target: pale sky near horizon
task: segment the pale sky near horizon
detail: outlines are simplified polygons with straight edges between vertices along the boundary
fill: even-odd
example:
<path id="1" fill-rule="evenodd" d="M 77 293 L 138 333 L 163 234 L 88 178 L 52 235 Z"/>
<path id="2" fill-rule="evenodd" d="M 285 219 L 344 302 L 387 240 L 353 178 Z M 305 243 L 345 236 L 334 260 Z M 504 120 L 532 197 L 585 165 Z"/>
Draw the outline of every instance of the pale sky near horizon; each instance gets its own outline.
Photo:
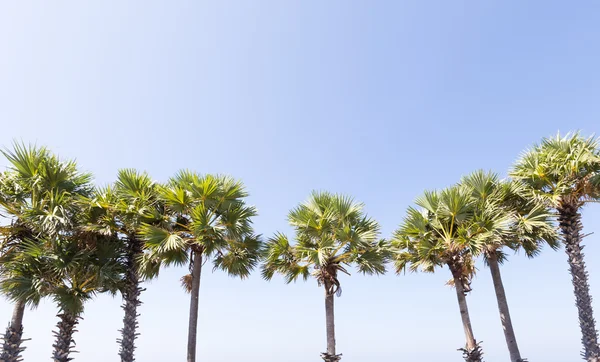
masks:
<path id="1" fill-rule="evenodd" d="M 203 173 L 228 173 L 244 181 L 260 214 L 255 221 L 256 231 L 268 237 L 277 230 L 287 232 L 286 213 L 316 188 L 349 194 L 366 204 L 366 211 L 382 224 L 382 237 L 389 237 L 401 221 L 406 209 L 423 190 L 445 187 L 478 167 L 505 174 L 520 152 L 542 137 L 579 128 L 586 135 L 599 131 L 600 93 L 600 3 L 551 1 L 280 1 L 29 1 L 4 1 L 0 5 L 0 146 L 9 146 L 13 139 L 47 145 L 63 157 L 76 158 L 83 169 L 93 172 L 99 185 L 112 182 L 118 168 L 133 167 L 147 171 L 160 182 L 184 167 Z M 268 283 L 257 274 L 242 282 L 205 267 L 201 286 L 198 360 L 213 362 L 316 362 L 326 345 L 323 294 L 314 281 L 286 285 L 279 277 Z M 344 295 L 336 300 L 337 344 L 345 362 L 392 361 L 460 361 L 464 337 L 454 290 L 444 285 L 450 272 L 442 270 L 435 274 L 384 275 L 380 277 L 342 276 Z M 532 362 L 580 361 L 580 334 L 565 252 L 545 250 L 539 258 L 530 261 L 523 254 L 512 256 L 502 270 L 521 353 Z M 189 298 L 178 284 L 184 269 L 168 269 L 143 292 L 137 355 L 139 362 L 185 361 Z M 78 362 L 116 361 L 122 314 L 120 298 L 101 296 L 86 306 L 85 316 L 75 336 Z M 468 300 L 475 336 L 483 342 L 486 362 L 509 361 L 488 268 L 481 265 Z M 50 360 L 56 309 L 49 301 L 25 315 L 26 361 Z M 593 297 L 600 301 L 600 207 L 593 204 L 584 210 L 585 249 Z M 7 323 L 13 308 L 0 299 L 0 323 Z"/>

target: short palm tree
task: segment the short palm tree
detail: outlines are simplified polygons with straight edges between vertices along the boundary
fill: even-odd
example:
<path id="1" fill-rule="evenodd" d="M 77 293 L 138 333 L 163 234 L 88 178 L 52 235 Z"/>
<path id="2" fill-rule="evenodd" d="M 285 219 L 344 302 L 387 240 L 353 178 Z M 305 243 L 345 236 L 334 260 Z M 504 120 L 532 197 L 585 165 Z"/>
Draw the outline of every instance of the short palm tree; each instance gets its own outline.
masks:
<path id="1" fill-rule="evenodd" d="M 379 240 L 380 229 L 377 222 L 367 217 L 363 210 L 363 204 L 356 202 L 351 197 L 323 192 L 313 192 L 309 200 L 290 211 L 288 219 L 295 232 L 296 243 L 292 244 L 284 234 L 278 234 L 269 240 L 266 246 L 265 261 L 262 270 L 263 277 L 269 281 L 276 273 L 283 274 L 287 283 L 294 281 L 301 277 L 305 280 L 312 275 L 325 290 L 327 351 L 321 355 L 325 362 L 339 361 L 342 354 L 336 354 L 334 315 L 334 294 L 340 295 L 341 291 L 339 272 L 348 274 L 347 268 L 354 264 L 360 272 L 368 274 L 384 274 L 387 249 L 384 241 Z"/>
<path id="2" fill-rule="evenodd" d="M 581 221 L 581 209 L 586 203 L 600 200 L 600 154 L 598 138 L 584 138 L 578 132 L 561 137 L 544 138 L 541 143 L 524 153 L 514 166 L 511 173 L 512 177 L 525 183 L 534 197 L 544 202 L 557 211 L 559 224 L 568 258 L 582 335 L 583 356 L 586 360 L 597 362 L 600 358 L 600 349 L 589 289 L 588 276 L 584 261 L 581 231 L 583 227 Z"/>
<path id="3" fill-rule="evenodd" d="M 448 266 L 453 278 L 448 282 L 455 287 L 467 345 L 463 350 L 465 360 L 469 362 L 482 362 L 482 351 L 474 336 L 467 304 L 466 295 L 471 290 L 470 283 L 475 272 L 474 258 L 482 253 L 486 241 L 493 233 L 509 225 L 504 215 L 493 213 L 477 214 L 476 205 L 469 188 L 462 186 L 454 186 L 440 191 L 427 192 L 415 202 L 421 209 L 409 207 L 407 214 L 399 229 L 395 232 L 392 244 L 395 257 L 396 272 L 400 273 L 407 269 L 414 271 L 434 272 L 439 267 Z"/>
<path id="4" fill-rule="evenodd" d="M 520 182 L 500 180 L 497 174 L 479 170 L 461 179 L 461 184 L 470 189 L 475 202 L 475 212 L 480 220 L 486 220 L 486 214 L 504 215 L 510 222 L 509 228 L 502 226 L 495 232 L 489 233 L 489 237 L 484 240 L 483 256 L 489 265 L 495 290 L 502 325 L 510 356 L 512 362 L 523 362 L 517 342 L 511 318 L 506 295 L 500 272 L 500 264 L 507 258 L 504 251 L 505 247 L 515 250 L 523 249 L 530 258 L 537 255 L 545 243 L 555 250 L 559 245 L 551 212 L 542 204 L 533 199 L 527 197 L 524 187 Z"/>
<path id="5" fill-rule="evenodd" d="M 187 362 L 195 362 L 199 303 L 199 295 L 201 271 L 204 262 L 212 258 L 215 269 L 221 269 L 231 275 L 246 278 L 259 261 L 261 246 L 260 238 L 253 234 L 252 219 L 256 214 L 255 208 L 246 204 L 244 199 L 247 195 L 242 183 L 229 177 L 197 174 L 189 171 L 182 171 L 170 180 L 168 184 L 159 190 L 159 197 L 164 204 L 171 223 L 167 225 L 143 224 L 140 234 L 145 240 L 149 253 L 144 260 L 157 261 L 164 265 L 189 263 L 190 273 L 182 278 L 182 284 L 191 295 L 188 337 Z"/>
<path id="6" fill-rule="evenodd" d="M 118 172 L 117 180 L 113 187 L 106 187 L 97 190 L 94 196 L 89 201 L 90 206 L 87 230 L 108 237 L 118 238 L 123 243 L 126 250 L 123 261 L 126 271 L 122 292 L 124 303 L 122 307 L 125 313 L 121 333 L 119 354 L 122 362 L 134 362 L 135 340 L 138 335 L 137 331 L 138 323 L 138 307 L 141 303 L 140 296 L 142 291 L 139 260 L 143 257 L 144 241 L 139 234 L 141 226 L 145 223 L 159 226 L 165 219 L 164 210 L 158 198 L 158 184 L 153 181 L 147 173 L 142 173 L 132 169 L 123 169 Z"/>
<path id="7" fill-rule="evenodd" d="M 84 311 L 84 303 L 100 292 L 116 293 L 120 286 L 123 271 L 122 264 L 119 260 L 121 251 L 110 238 L 95 238 L 89 241 L 84 235 L 74 234 L 72 238 L 62 238 L 51 240 L 26 240 L 20 246 L 20 252 L 5 266 L 7 270 L 3 276 L 0 285 L 7 296 L 15 301 L 26 300 L 35 305 L 43 298 L 50 298 L 55 301 L 59 310 L 58 316 L 60 320 L 57 325 L 58 330 L 54 332 L 55 340 L 52 358 L 56 362 L 66 362 L 73 359 L 69 357 L 73 350 L 75 328 Z"/>
<path id="8" fill-rule="evenodd" d="M 75 161 L 62 161 L 45 148 L 15 143 L 13 149 L 1 151 L 9 162 L 9 169 L 0 175 L 0 208 L 3 212 L 3 216 L 11 220 L 11 225 L 2 228 L 2 259 L 6 261 L 12 258 L 14 254 L 20 252 L 19 244 L 27 238 L 31 239 L 58 235 L 71 228 L 78 213 L 80 197 L 87 196 L 91 190 L 91 175 L 79 172 Z M 18 360 L 21 351 L 22 323 L 25 305 L 31 301 L 15 299 L 15 308 L 12 319 L 5 334 L 2 358 L 7 361 Z"/>
<path id="9" fill-rule="evenodd" d="M 11 320 L 6 330 L 3 340 L 2 352 L 0 356 L 0 361 L 13 362 L 17 362 L 21 361 L 21 353 L 26 349 L 21 346 L 22 342 L 23 328 L 22 324 L 26 305 L 35 306 L 39 304 L 40 299 L 33 295 L 29 295 L 27 298 L 15 299 L 13 312 Z M 2 233 L 0 264 L 0 280 L 15 272 L 11 270 L 12 261 L 22 253 L 22 246 L 26 240 L 32 240 L 34 237 L 33 232 L 25 225 L 13 221 L 10 226 L 3 228 Z M 8 290 L 0 285 L 0 291 L 5 295 L 9 295 Z M 28 278 L 28 274 L 27 270 L 22 270 L 26 273 L 21 277 Z M 19 273 L 22 269 L 15 271 Z"/>

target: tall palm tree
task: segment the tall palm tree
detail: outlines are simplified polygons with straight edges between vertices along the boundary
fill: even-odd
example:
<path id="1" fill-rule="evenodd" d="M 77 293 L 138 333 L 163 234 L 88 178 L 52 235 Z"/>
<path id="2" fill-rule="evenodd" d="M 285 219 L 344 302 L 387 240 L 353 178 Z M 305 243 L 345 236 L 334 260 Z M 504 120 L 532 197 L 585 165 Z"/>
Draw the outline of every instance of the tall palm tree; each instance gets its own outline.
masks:
<path id="1" fill-rule="evenodd" d="M 482 362 L 482 351 L 474 336 L 467 304 L 466 296 L 471 290 L 471 279 L 475 272 L 474 258 L 481 253 L 485 245 L 485 240 L 507 224 L 506 216 L 496 213 L 476 214 L 476 202 L 471 196 L 471 190 L 463 186 L 454 186 L 440 191 L 427 192 L 415 202 L 421 209 L 409 207 L 407 215 L 400 227 L 395 233 L 392 241 L 395 258 L 396 272 L 400 273 L 408 268 L 412 271 L 434 272 L 438 267 L 447 266 L 452 274 L 452 278 L 449 283 L 455 287 L 458 302 L 466 340 L 466 346 L 463 350 L 465 360 L 469 362 Z"/>
<path id="2" fill-rule="evenodd" d="M 78 212 L 78 201 L 80 197 L 88 195 L 91 190 L 91 174 L 79 172 L 75 161 L 62 161 L 45 148 L 15 143 L 12 150 L 3 150 L 2 152 L 9 162 L 9 169 L 0 175 L 0 209 L 5 217 L 11 220 L 11 224 L 2 228 L 2 259 L 12 258 L 11 254 L 20 252 L 19 244 L 26 238 L 36 238 L 59 235 L 71 227 Z M 12 319 L 5 334 L 3 350 L 0 356 L 7 361 L 18 360 L 21 351 L 22 335 L 22 322 L 25 306 L 30 300 L 15 300 L 15 307 Z"/>
<path id="3" fill-rule="evenodd" d="M 500 272 L 500 265 L 507 258 L 504 251 L 505 247 L 515 250 L 523 249 L 528 256 L 532 257 L 538 254 L 545 243 L 555 250 L 559 246 L 552 215 L 547 208 L 536 200 L 527 197 L 522 182 L 500 180 L 497 174 L 480 170 L 462 178 L 461 184 L 469 188 L 474 199 L 476 217 L 481 220 L 486 220 L 486 214 L 503 214 L 510 222 L 510 228 L 505 228 L 503 224 L 496 232 L 488 233 L 489 237 L 484 240 L 483 255 L 490 269 L 497 299 L 498 307 L 507 345 L 512 362 L 523 362 L 517 342 L 511 318 L 506 295 Z"/>
<path id="4" fill-rule="evenodd" d="M 153 181 L 147 173 L 142 173 L 132 169 L 119 170 L 117 180 L 113 187 L 99 188 L 90 202 L 89 219 L 87 230 L 107 236 L 120 239 L 126 250 L 123 262 L 126 270 L 122 293 L 124 303 L 122 307 L 124 311 L 123 326 L 121 333 L 119 354 L 122 362 L 134 362 L 135 340 L 138 335 L 137 331 L 138 323 L 138 308 L 141 303 L 140 296 L 142 291 L 139 260 L 143 257 L 144 241 L 139 234 L 142 223 L 157 225 L 164 221 L 164 209 L 158 198 L 158 184 Z"/>
<path id="5" fill-rule="evenodd" d="M 589 361 L 597 362 L 600 358 L 600 350 L 589 288 L 588 275 L 585 267 L 581 231 L 583 227 L 581 221 L 581 208 L 588 202 L 600 200 L 600 153 L 598 139 L 593 137 L 583 138 L 578 132 L 561 137 L 544 138 L 541 143 L 524 153 L 514 166 L 511 175 L 515 179 L 523 181 L 529 188 L 533 196 L 546 203 L 557 211 L 559 224 L 568 258 L 582 335 L 583 357 Z"/>
<path id="6" fill-rule="evenodd" d="M 150 255 L 145 260 L 157 260 L 164 265 L 189 263 L 190 273 L 182 278 L 183 287 L 191 294 L 188 336 L 187 362 L 196 362 L 197 329 L 198 319 L 200 279 L 203 263 L 213 258 L 214 268 L 224 270 L 230 275 L 246 278 L 259 261 L 261 245 L 260 238 L 253 234 L 252 217 L 256 215 L 255 207 L 246 205 L 245 200 L 247 194 L 241 182 L 225 176 L 201 175 L 188 171 L 181 171 L 159 190 L 159 196 L 164 204 L 171 223 L 167 226 L 144 224 L 139 233 L 144 239 Z"/>
<path id="7" fill-rule="evenodd" d="M 325 362 L 339 361 L 342 354 L 336 354 L 334 315 L 334 295 L 341 295 L 340 272 L 348 275 L 347 267 L 355 264 L 360 272 L 368 274 L 384 274 L 387 252 L 385 242 L 378 239 L 380 231 L 378 223 L 367 217 L 363 210 L 363 204 L 356 202 L 350 197 L 324 192 L 313 192 L 309 199 L 289 212 L 288 219 L 295 232 L 296 243 L 292 244 L 284 234 L 277 234 L 267 242 L 265 255 L 266 259 L 262 269 L 262 276 L 269 281 L 277 273 L 283 274 L 287 283 L 294 281 L 301 277 L 306 280 L 312 275 L 317 281 L 318 285 L 323 287 L 325 291 L 326 326 L 327 340 L 327 352 L 320 354 Z"/>

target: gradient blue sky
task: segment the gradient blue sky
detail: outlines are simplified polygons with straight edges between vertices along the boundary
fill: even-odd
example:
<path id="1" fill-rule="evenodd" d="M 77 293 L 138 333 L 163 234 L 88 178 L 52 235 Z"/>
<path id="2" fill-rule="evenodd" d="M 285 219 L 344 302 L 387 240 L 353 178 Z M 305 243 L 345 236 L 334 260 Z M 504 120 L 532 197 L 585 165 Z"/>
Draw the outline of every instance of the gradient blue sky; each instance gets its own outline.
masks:
<path id="1" fill-rule="evenodd" d="M 0 3 L 0 145 L 8 146 L 14 138 L 46 145 L 64 157 L 76 158 L 84 169 L 93 172 L 99 185 L 111 182 L 120 167 L 144 169 L 161 182 L 183 167 L 206 173 L 227 173 L 244 180 L 261 215 L 256 219 L 256 230 L 265 235 L 288 230 L 285 214 L 315 188 L 351 194 L 365 203 L 368 213 L 382 223 L 383 236 L 389 236 L 402 219 L 405 208 L 425 189 L 442 188 L 478 167 L 505 173 L 521 151 L 544 136 L 577 128 L 588 134 L 598 131 L 600 106 L 600 4 L 596 1 L 341 1 L 105 1 L 8 1 Z M 336 301 L 337 342 L 346 362 L 387 361 L 459 361 L 464 338 L 454 292 L 444 284 L 450 273 L 445 269 L 434 275 L 343 276 L 344 295 Z M 214 362 L 314 362 L 325 348 L 324 295 L 314 282 L 285 285 L 280 278 L 268 283 L 256 275 L 243 282 L 206 269 L 202 282 L 198 360 Z M 521 352 L 532 361 L 559 362 L 578 360 L 580 350 L 578 321 L 564 252 L 546 251 L 535 261 L 518 254 L 502 269 Z M 189 298 L 178 285 L 183 269 L 170 269 L 145 287 L 137 361 L 184 361 Z M 88 305 L 76 337 L 79 362 L 116 361 L 118 329 L 121 325 L 120 299 L 102 296 Z M 481 265 L 469 301 L 476 338 L 483 341 L 487 362 L 508 361 L 488 268 Z M 48 301 L 25 317 L 26 361 L 49 360 L 56 309 Z M 591 205 L 584 212 L 585 233 L 597 232 L 585 240 L 593 296 L 600 301 L 600 207 Z M 7 323 L 12 306 L 0 300 L 0 317 Z"/>

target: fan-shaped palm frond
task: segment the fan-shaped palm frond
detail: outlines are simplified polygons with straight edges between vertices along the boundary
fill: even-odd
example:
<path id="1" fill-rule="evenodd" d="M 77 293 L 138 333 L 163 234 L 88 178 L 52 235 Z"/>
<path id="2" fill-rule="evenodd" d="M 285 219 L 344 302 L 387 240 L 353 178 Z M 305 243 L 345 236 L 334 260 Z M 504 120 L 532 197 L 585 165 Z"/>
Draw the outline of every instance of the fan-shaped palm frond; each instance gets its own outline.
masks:
<path id="1" fill-rule="evenodd" d="M 301 276 L 307 278 L 312 267 L 318 280 L 330 280 L 334 284 L 338 284 L 337 271 L 356 262 L 359 271 L 371 274 L 381 274 L 385 272 L 385 263 L 387 255 L 386 242 L 378 239 L 380 231 L 379 225 L 373 220 L 365 216 L 363 210 L 364 205 L 345 195 L 338 195 L 325 192 L 313 192 L 308 200 L 290 211 L 288 218 L 296 233 L 296 245 L 291 245 L 285 235 L 279 233 L 269 240 L 266 246 L 267 254 L 263 269 L 263 277 L 270 279 L 276 273 L 284 274 L 287 281 L 292 281 Z"/>
<path id="2" fill-rule="evenodd" d="M 598 199 L 600 195 L 599 189 L 593 186 L 597 183 L 600 172 L 600 151 L 598 138 L 592 137 L 584 138 L 578 133 L 569 133 L 562 137 L 558 134 L 554 137 L 542 139 L 541 143 L 534 146 L 523 154 L 514 166 L 511 175 L 515 179 L 523 181 L 529 186 L 529 190 L 532 194 L 554 206 L 558 206 L 562 202 L 585 202 Z"/>

